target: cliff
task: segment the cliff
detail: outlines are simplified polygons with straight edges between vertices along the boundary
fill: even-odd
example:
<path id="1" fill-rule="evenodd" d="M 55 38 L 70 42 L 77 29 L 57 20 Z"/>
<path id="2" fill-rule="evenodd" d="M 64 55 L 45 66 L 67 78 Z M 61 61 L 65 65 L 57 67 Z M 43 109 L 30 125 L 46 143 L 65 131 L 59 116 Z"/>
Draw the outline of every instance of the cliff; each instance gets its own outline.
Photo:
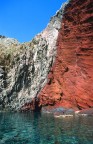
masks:
<path id="1" fill-rule="evenodd" d="M 40 108 L 44 106 L 55 107 L 63 107 L 77 109 L 83 109 L 93 107 L 93 0 L 69 0 L 69 2 L 64 5 L 51 19 L 45 30 L 39 34 L 31 41 L 26 43 L 20 44 L 17 40 L 4 37 L 5 36 L 0 36 L 0 109 L 23 110 L 37 110 L 42 109 Z"/>
<path id="2" fill-rule="evenodd" d="M 37 95 L 47 82 L 47 76 L 52 65 L 55 59 L 56 51 L 56 45 L 58 34 L 59 28 L 60 30 L 62 16 L 62 12 L 60 9 L 56 14 L 56 15 L 52 17 L 49 23 L 44 31 L 34 37 L 32 41 L 25 43 L 21 44 L 16 40 L 11 38 L 3 37 L 5 36 L 0 36 L 0 109 L 11 110 L 20 110 L 25 104 L 29 105 L 29 102 L 30 104 L 35 97 L 36 100 Z"/>
<path id="3" fill-rule="evenodd" d="M 57 42 L 57 51 L 56 60 L 48 76 L 48 82 L 41 92 L 39 96 L 40 100 L 40 103 L 45 106 L 46 105 L 50 105 L 59 107 L 60 106 L 69 108 L 80 109 L 84 109 L 89 107 L 93 107 L 93 0 L 71 0 L 66 6 L 64 10 L 61 26 L 58 37 Z"/>

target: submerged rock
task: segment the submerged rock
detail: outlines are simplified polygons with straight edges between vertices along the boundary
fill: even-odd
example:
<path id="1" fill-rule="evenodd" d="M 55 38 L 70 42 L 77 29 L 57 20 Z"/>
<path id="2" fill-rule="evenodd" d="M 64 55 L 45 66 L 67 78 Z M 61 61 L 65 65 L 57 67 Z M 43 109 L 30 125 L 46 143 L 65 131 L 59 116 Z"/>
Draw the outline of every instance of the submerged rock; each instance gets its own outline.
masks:
<path id="1" fill-rule="evenodd" d="M 93 108 L 87 108 L 89 109 L 85 109 L 78 112 L 78 115 L 83 115 L 88 116 L 90 116 L 88 115 L 93 116 Z"/>

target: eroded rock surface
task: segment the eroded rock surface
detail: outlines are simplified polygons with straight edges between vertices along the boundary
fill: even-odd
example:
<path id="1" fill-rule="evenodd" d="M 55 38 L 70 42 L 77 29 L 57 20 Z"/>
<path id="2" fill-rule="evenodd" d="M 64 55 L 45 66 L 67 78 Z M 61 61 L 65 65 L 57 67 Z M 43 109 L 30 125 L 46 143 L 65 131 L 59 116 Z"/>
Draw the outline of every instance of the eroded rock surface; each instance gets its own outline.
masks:
<path id="1" fill-rule="evenodd" d="M 50 22 L 44 31 L 39 34 L 31 41 L 26 43 L 20 44 L 17 40 L 4 37 L 0 35 L 0 109 L 25 110 L 39 110 L 43 105 L 50 109 L 55 108 L 61 107 L 69 108 L 77 110 L 78 109 L 82 109 L 89 108 L 93 107 L 93 0 L 69 0 L 69 2 L 62 7 L 56 14 L 55 16 L 51 18 Z"/>
<path id="2" fill-rule="evenodd" d="M 93 0 L 70 0 L 66 7 L 65 8 L 63 15 L 62 23 L 61 25 L 61 29 L 59 32 L 57 43 L 57 51 L 56 60 L 48 76 L 48 82 L 41 92 L 39 96 L 40 100 L 40 105 L 41 103 L 44 107 L 46 105 L 50 105 L 59 107 L 59 106 L 77 109 L 82 109 L 90 107 L 93 107 Z"/>
<path id="3" fill-rule="evenodd" d="M 24 108 L 25 105 L 28 105 L 28 110 L 29 108 L 29 103 L 31 103 L 33 99 L 36 99 L 38 94 L 47 82 L 47 76 L 53 63 L 55 59 L 56 51 L 56 44 L 59 30 L 61 25 L 62 13 L 61 8 L 56 14 L 56 15 L 52 17 L 46 29 L 39 34 L 31 41 L 26 43 L 20 44 L 17 40 L 9 38 L 3 37 L 5 36 L 0 36 L 0 108 L 3 109 L 19 110 Z M 34 109 L 33 106 L 32 109 Z"/>

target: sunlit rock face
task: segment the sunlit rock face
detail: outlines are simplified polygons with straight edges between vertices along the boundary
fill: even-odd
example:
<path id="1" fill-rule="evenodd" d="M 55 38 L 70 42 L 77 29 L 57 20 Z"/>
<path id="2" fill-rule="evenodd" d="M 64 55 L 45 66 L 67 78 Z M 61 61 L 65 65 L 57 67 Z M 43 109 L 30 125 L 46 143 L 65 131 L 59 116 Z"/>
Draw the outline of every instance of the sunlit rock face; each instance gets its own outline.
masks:
<path id="1" fill-rule="evenodd" d="M 56 15 L 52 17 L 49 23 L 44 31 L 37 35 L 35 37 L 32 41 L 26 43 L 20 44 L 17 40 L 4 37 L 0 35 L 0 110 L 4 109 L 6 110 L 10 109 L 11 110 L 39 110 L 43 106 L 48 106 L 48 108 L 59 107 L 63 107 L 77 109 L 83 109 L 93 107 L 93 0 L 69 0 L 56 14 Z"/>
<path id="2" fill-rule="evenodd" d="M 59 107 L 60 106 L 77 109 L 82 109 L 90 107 L 93 107 L 93 0 L 70 0 L 68 4 L 66 6 L 64 10 L 61 26 L 58 37 L 57 42 L 57 52 L 56 59 L 49 73 L 48 77 L 48 81 L 47 83 L 41 92 L 39 96 L 39 100 L 40 100 L 39 104 L 43 106 L 49 106 L 47 105 L 55 106 Z"/>
<path id="3" fill-rule="evenodd" d="M 56 44 L 58 36 L 58 32 L 61 26 L 62 14 L 62 9 L 60 9 L 56 14 L 56 15 L 52 17 L 49 23 L 44 31 L 37 35 L 35 37 L 32 41 L 26 43 L 20 44 L 17 40 L 5 37 L 0 35 L 0 107 L 1 111 L 2 109 L 9 110 L 7 109 L 13 110 L 17 110 L 24 109 L 24 105 L 28 105 L 28 110 L 29 108 L 29 103 L 31 103 L 33 99 L 37 99 L 35 98 L 37 97 L 39 92 L 40 92 L 47 82 L 47 76 L 55 60 L 56 50 Z M 34 109 L 34 107 L 31 108 Z"/>

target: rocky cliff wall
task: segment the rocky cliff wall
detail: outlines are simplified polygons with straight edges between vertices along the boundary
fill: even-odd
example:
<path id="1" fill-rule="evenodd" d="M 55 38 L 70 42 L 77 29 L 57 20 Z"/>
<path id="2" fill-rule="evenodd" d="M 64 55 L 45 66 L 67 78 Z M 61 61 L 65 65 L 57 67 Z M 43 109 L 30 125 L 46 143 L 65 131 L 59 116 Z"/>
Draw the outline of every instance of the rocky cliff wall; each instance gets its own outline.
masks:
<path id="1" fill-rule="evenodd" d="M 20 44 L 17 40 L 9 38 L 3 37 L 5 36 L 0 36 L 0 109 L 11 110 L 18 110 L 22 109 L 24 105 L 28 105 L 29 107 L 29 103 L 31 103 L 33 99 L 36 99 L 38 94 L 42 89 L 47 82 L 47 76 L 49 72 L 50 68 L 55 60 L 56 50 L 56 45 L 58 34 L 59 28 L 60 30 L 62 15 L 62 10 L 60 9 L 56 14 L 56 15 L 52 17 L 49 23 L 44 31 L 43 31 L 39 34 L 31 41 L 26 43 Z"/>
<path id="2" fill-rule="evenodd" d="M 63 15 L 62 22 L 57 41 L 57 51 L 56 60 L 48 76 L 48 81 L 46 85 L 41 92 L 39 96 L 40 102 L 39 104 L 43 106 L 49 106 L 47 105 L 55 106 L 59 107 L 60 106 L 77 109 L 82 109 L 90 107 L 93 107 L 93 0 L 70 0 L 66 7 L 65 8 Z"/>
<path id="3" fill-rule="evenodd" d="M 50 22 L 44 31 L 39 34 L 31 41 L 26 43 L 20 44 L 17 40 L 4 37 L 0 35 L 0 109 L 23 110 L 39 110 L 43 106 L 60 107 L 64 107 L 76 109 L 84 109 L 89 107 L 93 107 L 93 0 L 69 0 L 68 3 L 63 6 L 56 14 L 56 15 L 51 18 Z"/>

